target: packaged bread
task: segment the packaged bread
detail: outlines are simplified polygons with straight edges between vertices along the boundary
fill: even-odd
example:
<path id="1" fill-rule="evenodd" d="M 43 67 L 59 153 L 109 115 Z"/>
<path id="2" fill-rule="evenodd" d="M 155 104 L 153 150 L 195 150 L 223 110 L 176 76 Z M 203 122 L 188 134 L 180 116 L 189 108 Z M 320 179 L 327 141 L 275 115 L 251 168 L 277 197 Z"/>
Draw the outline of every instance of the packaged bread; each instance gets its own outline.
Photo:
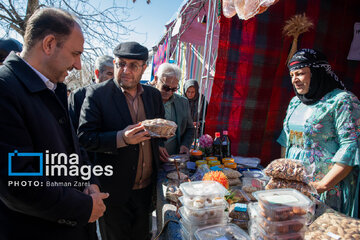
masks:
<path id="1" fill-rule="evenodd" d="M 239 178 L 231 178 L 233 179 L 228 179 L 229 185 L 230 186 L 241 186 L 241 182 Z"/>
<path id="2" fill-rule="evenodd" d="M 311 198 L 311 194 L 317 194 L 316 190 L 311 186 L 308 184 L 301 182 L 288 180 L 282 179 L 277 179 L 271 178 L 265 188 L 266 190 L 273 189 L 290 188 L 295 189 L 307 196 Z"/>
<path id="3" fill-rule="evenodd" d="M 329 239 L 329 240 L 333 239 L 360 240 L 360 220 L 352 218 L 340 213 L 336 212 L 326 212 L 315 220 L 309 227 L 305 235 L 305 239 L 318 240 Z"/>
<path id="4" fill-rule="evenodd" d="M 239 171 L 227 168 L 225 168 L 224 170 L 223 168 L 223 173 L 225 174 L 228 179 L 232 179 L 241 177 L 242 175 Z"/>
<path id="5" fill-rule="evenodd" d="M 157 119 L 145 120 L 141 122 L 141 125 L 145 127 L 145 128 L 149 133 L 151 137 L 165 138 L 169 138 L 175 135 L 177 127 L 177 124 L 174 122 L 169 120 L 158 118 Z"/>
<path id="6" fill-rule="evenodd" d="M 290 180 L 298 181 L 303 182 L 308 182 L 308 177 L 312 175 L 313 171 L 312 167 L 309 166 L 307 169 L 302 162 L 298 160 L 281 158 L 282 159 L 277 159 L 273 161 L 264 169 L 264 173 L 268 176 L 274 178 Z"/>

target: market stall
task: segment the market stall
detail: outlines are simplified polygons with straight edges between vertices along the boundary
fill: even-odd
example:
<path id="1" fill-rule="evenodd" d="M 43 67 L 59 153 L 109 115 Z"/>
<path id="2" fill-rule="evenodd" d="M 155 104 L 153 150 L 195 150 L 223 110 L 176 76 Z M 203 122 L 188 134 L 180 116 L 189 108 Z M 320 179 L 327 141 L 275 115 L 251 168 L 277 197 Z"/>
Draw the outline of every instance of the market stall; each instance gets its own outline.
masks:
<path id="1" fill-rule="evenodd" d="M 162 174 L 162 179 L 158 183 L 158 203 L 163 208 L 158 208 L 158 216 L 163 227 L 160 239 L 217 239 L 221 237 L 221 239 L 318 239 L 360 239 L 360 220 L 345 215 L 335 211 L 318 200 L 317 191 L 310 186 L 308 179 L 311 170 L 298 161 L 289 159 L 279 159 L 275 161 L 265 169 L 255 168 L 237 163 L 234 169 L 224 167 L 224 163 L 236 161 L 232 158 L 224 158 L 220 160 L 221 164 L 215 165 L 216 157 L 206 157 L 202 160 L 198 160 L 198 155 L 188 158 L 182 156 L 173 156 L 173 160 L 177 162 L 177 167 L 172 163 L 168 163 Z M 237 159 L 237 162 L 255 163 L 251 160 Z M 195 170 L 192 165 L 196 165 Z"/>
<path id="2" fill-rule="evenodd" d="M 158 229 L 164 229 L 164 239 L 192 239 L 202 239 L 201 229 L 218 224 L 228 226 L 220 229 L 207 229 L 210 235 L 232 240 L 233 235 L 226 234 L 242 228 L 237 234 L 255 239 L 359 239 L 360 220 L 348 217 L 333 210 L 320 201 L 317 192 L 309 182 L 308 167 L 296 161 L 280 159 L 267 166 L 273 160 L 280 156 L 280 147 L 275 141 L 279 135 L 288 104 L 293 92 L 286 67 L 292 40 L 282 33 L 285 22 L 297 14 L 304 13 L 314 22 L 315 28 L 296 39 L 298 47 L 318 48 L 326 51 L 338 75 L 355 94 L 359 94 L 359 89 L 354 83 L 359 81 L 359 63 L 346 58 L 354 35 L 353 28 L 355 22 L 360 20 L 356 10 L 360 7 L 358 2 L 350 0 L 343 3 L 324 1 L 298 1 L 273 1 L 274 6 L 261 8 L 257 8 L 257 12 L 248 15 L 238 9 L 232 12 L 228 8 L 227 19 L 222 15 L 220 19 L 220 30 L 214 81 L 203 68 L 201 75 L 207 88 L 211 85 L 209 110 L 206 117 L 206 132 L 213 136 L 215 132 L 223 131 L 231 138 L 230 155 L 217 152 L 217 146 L 195 145 L 191 155 L 188 159 L 180 157 L 179 164 L 170 163 L 162 170 L 158 185 Z M 211 196 L 215 189 L 207 188 L 203 180 L 214 180 L 223 183 L 229 194 L 219 195 L 215 198 L 226 199 L 227 203 L 214 206 L 215 199 Z M 164 41 L 169 49 L 169 45 L 182 46 L 173 52 L 178 64 L 185 61 L 186 55 L 180 48 L 195 49 L 189 45 L 178 41 L 171 43 Z M 196 191 L 189 194 L 183 184 L 190 180 Z M 204 46 L 204 59 L 209 54 Z M 210 44 L 211 38 L 204 41 Z M 231 2 L 223 0 L 222 4 Z M 239 21 L 239 13 L 243 18 Z M 291 199 L 291 204 L 285 201 Z M 165 227 L 167 220 L 171 220 Z M 231 223 L 239 227 L 226 224 Z M 207 85 L 210 78 L 211 84 Z M 218 217 L 208 218 L 214 215 Z"/>

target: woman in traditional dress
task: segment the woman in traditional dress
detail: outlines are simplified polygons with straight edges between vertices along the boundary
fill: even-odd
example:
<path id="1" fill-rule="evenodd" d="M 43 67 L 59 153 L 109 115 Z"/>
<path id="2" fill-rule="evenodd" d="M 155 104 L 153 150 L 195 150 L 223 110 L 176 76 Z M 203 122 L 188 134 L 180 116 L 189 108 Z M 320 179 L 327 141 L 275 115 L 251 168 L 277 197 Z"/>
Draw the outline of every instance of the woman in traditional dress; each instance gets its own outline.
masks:
<path id="1" fill-rule="evenodd" d="M 360 102 L 354 94 L 346 90 L 343 84 L 332 70 L 325 56 L 321 53 L 312 49 L 301 49 L 294 54 L 288 65 L 291 79 L 296 96 L 290 102 L 284 122 L 282 133 L 278 140 L 282 147 L 282 157 L 301 160 L 307 164 L 315 164 L 315 170 L 312 184 L 320 195 L 320 199 L 336 210 L 353 217 L 358 217 L 359 187 L 360 183 L 359 176 L 360 154 L 359 150 L 360 122 Z"/>

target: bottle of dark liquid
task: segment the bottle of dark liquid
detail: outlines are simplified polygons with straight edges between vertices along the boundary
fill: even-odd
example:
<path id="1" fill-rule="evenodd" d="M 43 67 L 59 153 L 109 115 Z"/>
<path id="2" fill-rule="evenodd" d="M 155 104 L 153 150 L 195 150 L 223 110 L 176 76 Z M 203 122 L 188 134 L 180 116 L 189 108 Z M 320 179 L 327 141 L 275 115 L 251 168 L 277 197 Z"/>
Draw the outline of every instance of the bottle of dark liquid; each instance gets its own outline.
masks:
<path id="1" fill-rule="evenodd" d="M 220 138 L 220 132 L 215 132 L 215 138 L 213 142 L 213 153 L 214 157 L 217 157 L 220 162 L 222 158 L 222 142 Z"/>
<path id="2" fill-rule="evenodd" d="M 223 158 L 230 158 L 231 156 L 231 144 L 230 140 L 228 136 L 228 131 L 226 130 L 223 131 L 222 148 L 222 154 Z"/>

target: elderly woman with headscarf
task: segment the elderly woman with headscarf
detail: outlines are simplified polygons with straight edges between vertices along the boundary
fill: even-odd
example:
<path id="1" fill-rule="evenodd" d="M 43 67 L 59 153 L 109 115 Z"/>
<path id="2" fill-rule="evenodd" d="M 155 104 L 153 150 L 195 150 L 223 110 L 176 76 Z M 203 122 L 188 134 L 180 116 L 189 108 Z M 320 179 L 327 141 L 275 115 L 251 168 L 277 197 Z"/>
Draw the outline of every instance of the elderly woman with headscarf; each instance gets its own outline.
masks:
<path id="1" fill-rule="evenodd" d="M 283 131 L 278 141 L 282 146 L 282 157 L 301 160 L 307 164 L 315 164 L 315 170 L 312 184 L 320 195 L 320 199 L 334 209 L 353 217 L 357 217 L 358 213 L 359 172 L 360 156 L 359 148 L 360 122 L 360 102 L 354 94 L 346 90 L 343 84 L 332 70 L 325 56 L 316 50 L 308 49 L 301 49 L 294 54 L 288 65 L 292 84 L 296 95 L 289 104 L 283 126 Z"/>
<path id="2" fill-rule="evenodd" d="M 190 79 L 185 81 L 184 86 L 184 96 L 188 99 L 194 126 L 195 128 L 196 126 L 197 119 L 198 115 L 198 111 L 199 97 L 200 96 L 199 91 L 199 85 L 196 79 Z M 201 125 L 203 124 L 203 113 L 204 109 L 203 108 L 203 103 L 205 102 L 205 98 L 202 94 L 201 105 L 201 109 L 199 119 L 200 126 L 199 124 L 199 129 L 201 129 Z M 206 114 L 206 110 L 205 108 L 205 112 Z"/>

